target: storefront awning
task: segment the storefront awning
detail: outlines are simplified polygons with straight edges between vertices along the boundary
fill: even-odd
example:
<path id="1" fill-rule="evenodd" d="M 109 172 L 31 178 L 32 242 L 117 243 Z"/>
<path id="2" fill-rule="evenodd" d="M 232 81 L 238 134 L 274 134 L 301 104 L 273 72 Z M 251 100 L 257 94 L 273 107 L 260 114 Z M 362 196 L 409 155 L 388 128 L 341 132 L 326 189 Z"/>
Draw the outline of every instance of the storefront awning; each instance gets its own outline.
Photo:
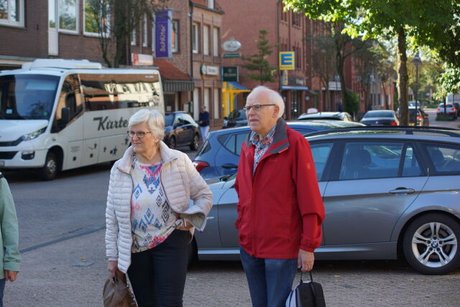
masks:
<path id="1" fill-rule="evenodd" d="M 286 90 L 303 91 L 309 91 L 309 87 L 307 86 L 292 86 L 286 85 L 288 86 L 281 86 L 281 90 Z"/>
<path id="2" fill-rule="evenodd" d="M 193 91 L 194 87 L 194 83 L 189 75 L 185 73 L 178 68 L 173 64 L 167 60 L 161 59 L 155 59 L 154 65 L 158 67 L 162 78 L 163 84 L 163 90 L 165 93 L 189 91 Z"/>
<path id="3" fill-rule="evenodd" d="M 242 85 L 237 82 L 227 82 L 230 86 L 233 91 L 247 92 L 251 91 L 249 89 Z"/>

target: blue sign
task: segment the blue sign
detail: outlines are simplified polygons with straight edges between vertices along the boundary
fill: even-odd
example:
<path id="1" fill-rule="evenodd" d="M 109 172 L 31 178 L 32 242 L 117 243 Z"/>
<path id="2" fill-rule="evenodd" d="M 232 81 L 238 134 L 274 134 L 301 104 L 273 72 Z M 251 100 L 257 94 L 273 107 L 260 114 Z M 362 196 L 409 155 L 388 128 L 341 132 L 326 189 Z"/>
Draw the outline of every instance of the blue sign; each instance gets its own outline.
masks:
<path id="1" fill-rule="evenodd" d="M 154 43 L 155 48 L 153 51 L 155 58 L 168 58 L 172 57 L 171 42 L 172 24 L 171 22 L 172 18 L 172 14 L 171 10 L 165 10 L 156 12 L 155 17 L 155 45 Z"/>

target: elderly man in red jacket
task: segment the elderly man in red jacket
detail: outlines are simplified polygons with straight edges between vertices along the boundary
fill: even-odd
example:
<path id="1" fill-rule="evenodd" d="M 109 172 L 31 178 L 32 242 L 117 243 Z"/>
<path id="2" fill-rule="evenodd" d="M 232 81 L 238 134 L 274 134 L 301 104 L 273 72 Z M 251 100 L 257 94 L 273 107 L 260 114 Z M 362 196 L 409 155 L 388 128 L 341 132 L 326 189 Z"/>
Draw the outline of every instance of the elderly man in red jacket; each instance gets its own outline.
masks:
<path id="1" fill-rule="evenodd" d="M 237 226 L 241 251 L 241 259 L 248 282 L 253 306 L 262 307 L 284 306 L 298 267 L 303 271 L 311 271 L 314 263 L 314 251 L 321 243 L 321 225 L 325 215 L 324 208 L 318 186 L 314 164 L 309 144 L 301 134 L 288 127 L 282 116 L 284 112 L 284 101 L 277 92 L 263 86 L 258 86 L 248 95 L 245 108 L 251 132 L 247 140 L 242 146 L 235 187 L 239 196 Z"/>

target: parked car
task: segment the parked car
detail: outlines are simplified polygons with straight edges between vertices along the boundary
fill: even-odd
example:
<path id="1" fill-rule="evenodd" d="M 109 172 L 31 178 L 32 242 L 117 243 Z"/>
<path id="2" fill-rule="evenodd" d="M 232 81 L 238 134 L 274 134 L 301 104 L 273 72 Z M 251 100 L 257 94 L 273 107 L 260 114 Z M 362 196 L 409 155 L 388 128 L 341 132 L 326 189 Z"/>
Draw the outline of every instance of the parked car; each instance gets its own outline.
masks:
<path id="1" fill-rule="evenodd" d="M 311 134 L 308 138 L 314 158 L 319 187 L 325 204 L 326 218 L 323 224 L 323 244 L 314 252 L 317 260 L 376 260 L 404 258 L 412 268 L 424 274 L 446 274 L 459 266 L 460 247 L 460 131 L 415 127 L 360 127 L 337 130 L 327 130 Z M 236 207 L 238 200 L 234 187 L 234 176 L 218 183 L 211 184 L 214 205 L 208 217 L 208 223 L 204 232 L 197 232 L 193 244 L 200 260 L 239 260 L 239 248 L 236 229 L 234 225 L 237 214 Z M 277 174 L 265 174 L 274 178 Z"/>
<path id="2" fill-rule="evenodd" d="M 245 110 L 243 109 L 238 109 L 240 110 L 235 110 L 231 112 L 230 113 L 227 117 L 224 117 L 223 129 L 224 128 L 229 128 L 234 127 L 247 126 L 248 122 Z"/>
<path id="3" fill-rule="evenodd" d="M 204 179 L 209 179 L 230 175 L 236 172 L 242 143 L 246 140 L 250 130 L 249 126 L 211 131 L 206 141 L 198 152 L 193 161 L 197 169 Z M 317 121 L 297 121 L 287 122 L 289 126 L 303 134 L 329 129 L 344 127 L 348 127 L 365 126 L 361 123 L 330 120 L 319 120 Z"/>
<path id="4" fill-rule="evenodd" d="M 460 115 L 460 103 L 456 102 L 453 103 L 453 104 L 456 110 L 456 114 L 458 118 Z"/>
<path id="5" fill-rule="evenodd" d="M 352 116 L 349 113 L 345 112 L 318 112 L 316 113 L 305 113 L 299 116 L 297 120 L 335 120 L 348 121 L 352 122 L 353 120 Z"/>
<path id="6" fill-rule="evenodd" d="M 183 146 L 189 146 L 193 150 L 198 149 L 200 137 L 199 132 L 199 126 L 191 116 L 187 113 L 183 111 L 176 111 L 174 112 L 170 112 L 165 114 L 165 135 L 164 140 L 167 145 L 171 148 L 175 148 Z"/>
<path id="7" fill-rule="evenodd" d="M 417 108 L 416 110 L 415 107 L 409 107 L 408 112 L 408 122 L 409 126 L 415 126 L 415 122 L 417 122 L 417 126 L 429 126 L 429 117 L 427 113 L 422 109 Z"/>
<path id="8" fill-rule="evenodd" d="M 399 121 L 394 110 L 371 110 L 366 112 L 360 121 L 362 123 L 368 126 L 399 126 Z"/>
<path id="9" fill-rule="evenodd" d="M 455 120 L 457 119 L 457 111 L 455 107 L 452 103 L 440 103 L 437 109 L 436 120 L 448 119 Z"/>

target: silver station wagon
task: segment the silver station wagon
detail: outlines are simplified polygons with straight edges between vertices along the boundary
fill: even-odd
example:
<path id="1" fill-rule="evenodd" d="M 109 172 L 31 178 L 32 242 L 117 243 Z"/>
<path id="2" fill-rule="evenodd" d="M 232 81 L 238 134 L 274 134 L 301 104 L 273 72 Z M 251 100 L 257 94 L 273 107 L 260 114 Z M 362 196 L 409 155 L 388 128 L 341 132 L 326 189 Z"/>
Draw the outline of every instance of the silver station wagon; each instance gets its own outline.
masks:
<path id="1" fill-rule="evenodd" d="M 321 247 L 316 250 L 316 260 L 359 260 L 404 258 L 411 267 L 424 274 L 445 274 L 455 269 L 459 263 L 460 217 L 460 131 L 419 127 L 360 127 L 324 131 L 308 136 L 315 162 L 318 181 L 326 210 L 326 218 L 323 225 L 323 239 Z M 237 198 L 233 177 L 210 185 L 213 195 L 214 206 L 208 218 L 208 223 L 204 232 L 197 232 L 193 245 L 199 260 L 224 260 L 239 259 L 239 250 L 237 232 L 235 227 Z"/>

